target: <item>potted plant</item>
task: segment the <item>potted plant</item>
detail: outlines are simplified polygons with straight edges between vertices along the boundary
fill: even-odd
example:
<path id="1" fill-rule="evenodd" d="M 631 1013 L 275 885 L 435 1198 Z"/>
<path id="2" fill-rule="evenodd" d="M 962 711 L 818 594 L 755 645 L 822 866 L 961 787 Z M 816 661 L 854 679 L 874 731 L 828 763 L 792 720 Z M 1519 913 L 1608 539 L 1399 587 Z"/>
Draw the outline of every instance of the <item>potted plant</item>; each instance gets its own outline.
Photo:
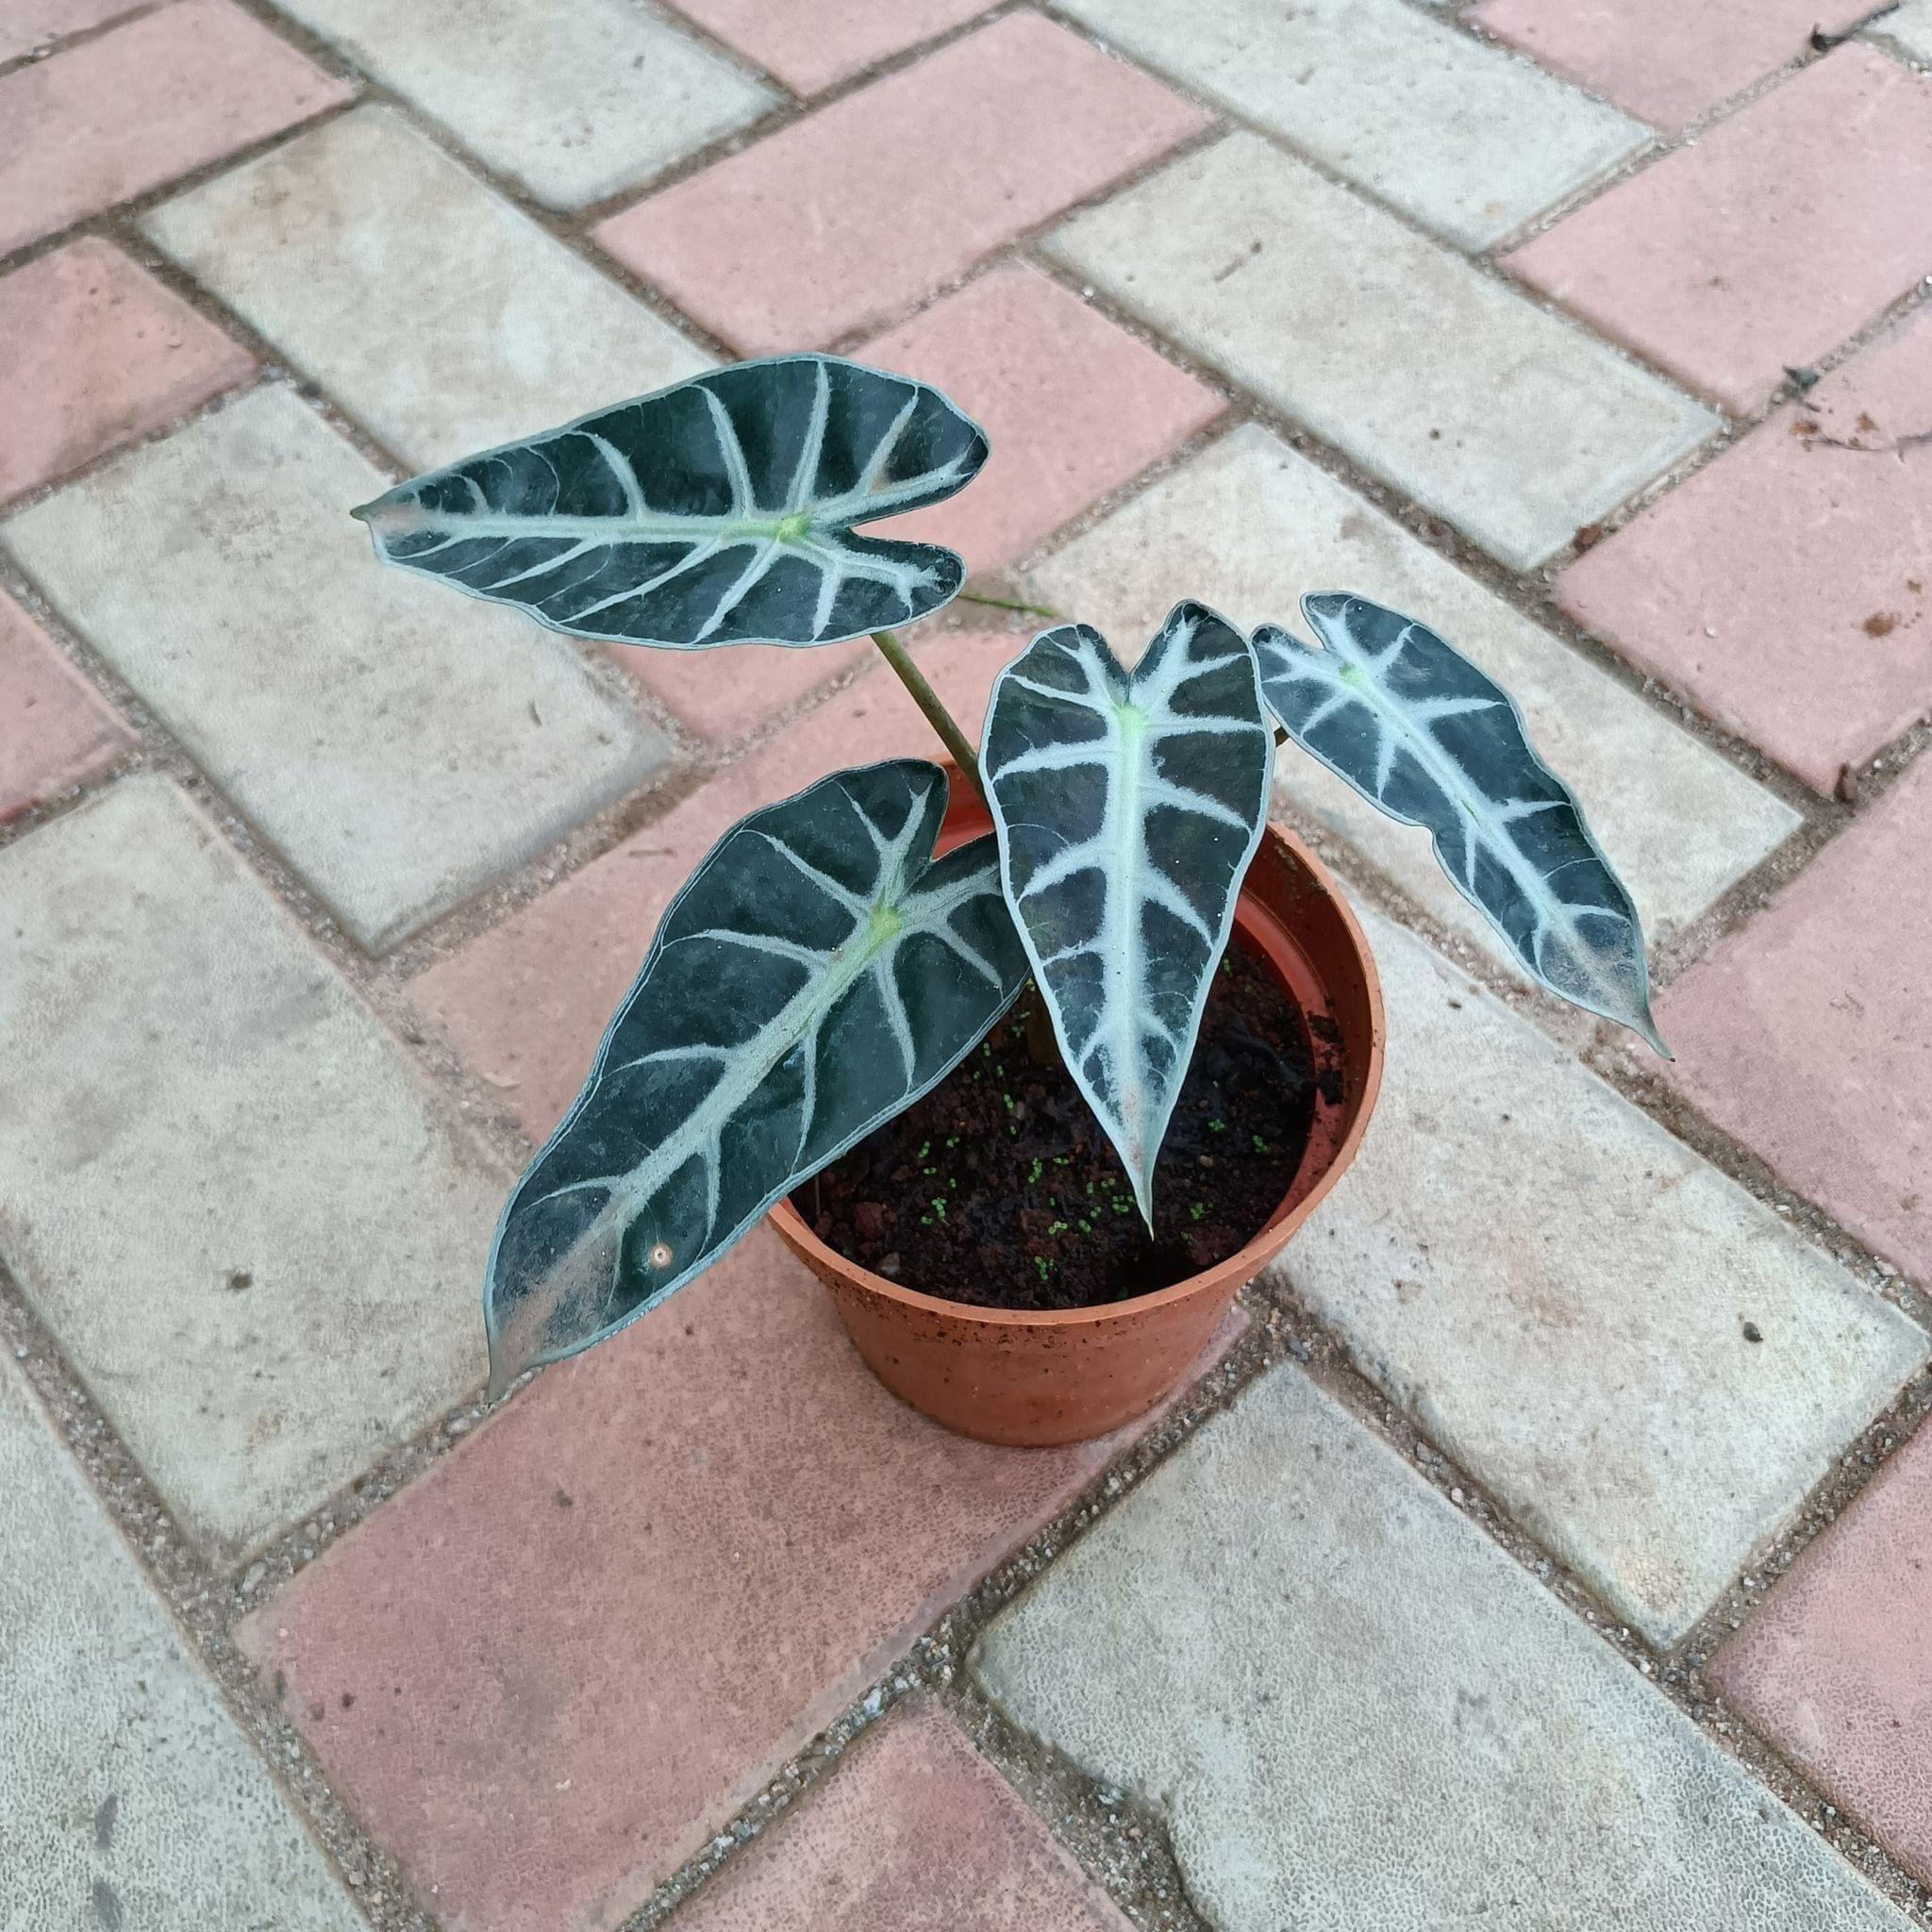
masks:
<path id="1" fill-rule="evenodd" d="M 1268 624 L 1248 639 L 1203 605 L 1181 601 L 1131 671 L 1084 625 L 1048 628 L 997 675 L 976 749 L 944 709 L 894 633 L 958 593 L 965 565 L 942 547 L 860 535 L 857 525 L 950 497 L 989 453 L 979 427 L 930 386 L 824 355 L 794 355 L 724 368 L 412 479 L 359 509 L 381 558 L 583 638 L 688 651 L 754 641 L 807 648 L 870 634 L 934 726 L 952 766 L 899 758 L 839 772 L 743 819 L 708 854 L 668 908 L 579 1097 L 513 1191 L 496 1232 L 484 1295 L 493 1389 L 623 1328 L 705 1270 L 765 1215 L 828 1286 L 858 1348 L 890 1387 L 953 1427 L 999 1441 L 1052 1442 L 1101 1433 L 1150 1407 L 1183 1372 L 1230 1302 L 1331 1187 L 1361 1141 L 1381 1075 L 1380 992 L 1359 928 L 1314 856 L 1267 819 L 1276 742 L 1291 738 L 1398 820 L 1428 827 L 1446 871 L 1542 985 L 1662 1044 L 1649 1014 L 1644 945 L 1634 908 L 1565 786 L 1536 758 L 1512 700 L 1424 625 L 1345 593 L 1303 598 L 1313 644 Z"/>

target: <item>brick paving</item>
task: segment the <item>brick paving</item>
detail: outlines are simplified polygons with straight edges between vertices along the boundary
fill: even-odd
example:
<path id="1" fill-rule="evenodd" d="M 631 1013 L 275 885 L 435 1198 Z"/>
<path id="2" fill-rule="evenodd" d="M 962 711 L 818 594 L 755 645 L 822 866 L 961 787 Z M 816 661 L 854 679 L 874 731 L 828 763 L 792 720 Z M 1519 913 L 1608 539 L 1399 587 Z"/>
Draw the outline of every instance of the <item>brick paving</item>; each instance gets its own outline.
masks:
<path id="1" fill-rule="evenodd" d="M 1048 242 L 1058 260 L 1178 342 L 1507 562 L 1525 568 L 1538 564 L 1713 433 L 1717 422 L 1694 402 L 1519 296 L 1457 251 L 1415 233 L 1386 209 L 1322 178 L 1310 166 L 1255 135 L 1238 133 L 1070 223 Z"/>
<path id="2" fill-rule="evenodd" d="M 1804 69 L 1790 81 L 1572 215 L 1507 258 L 1507 266 L 1536 288 L 1733 410 L 1753 411 L 1771 396 L 1787 368 L 1807 366 L 1834 350 L 1922 280 L 1932 258 L 1932 82 L 1871 48 L 1855 44 Z"/>
<path id="3" fill-rule="evenodd" d="M 1912 439 L 1932 425 L 1932 314 L 1921 308 L 1853 356 L 1802 397 L 1783 404 L 1736 447 L 1563 571 L 1558 594 L 1565 608 L 1639 667 L 1690 696 L 1705 713 L 1755 742 L 1823 794 L 1835 791 L 1844 771 L 1862 765 L 1932 707 L 1932 499 L 1924 473 L 1932 460 Z"/>
<path id="4" fill-rule="evenodd" d="M 256 366 L 249 353 L 106 242 L 92 236 L 52 251 L 0 282 L 0 334 L 9 348 L 0 402 L 10 434 L 0 458 L 0 503 L 71 473 L 109 449 L 166 425 L 215 394 L 245 379 Z"/>
<path id="5" fill-rule="evenodd" d="M 1479 0 L 1465 17 L 1488 33 L 1521 49 L 1541 64 L 1660 129 L 1680 129 L 1724 101 L 1801 58 L 1813 28 L 1838 34 L 1856 25 L 1870 9 L 1862 0 L 1719 0 L 1716 4 L 1688 9 L 1669 0 L 1623 0 L 1616 6 L 1555 7 L 1546 0 Z"/>
<path id="6" fill-rule="evenodd" d="M 0 597 L 0 821 L 9 820 L 93 773 L 129 747 L 133 739 L 86 679 L 69 665 L 39 627 L 11 598 Z"/>
<path id="7" fill-rule="evenodd" d="M 1932 1773 L 1925 1699 L 1932 1120 L 1927 741 L 1932 683 L 1932 15 L 1917 0 L 1822 53 L 1857 6 L 1067 0 L 1063 4 L 538 0 L 37 0 L 0 8 L 0 1922 L 67 1932 L 151 1924 L 472 1932 L 820 1926 L 1272 1932 L 1286 1923 L 1875 1932 L 1932 1922 Z M 1100 625 L 1129 653 L 1179 594 L 1291 625 L 1301 591 L 1352 587 L 1426 616 L 1503 677 L 1632 886 L 1652 937 L 1668 1070 L 1524 989 L 1423 850 L 1304 761 L 1283 761 L 1278 810 L 1321 841 L 1365 912 L 1391 1007 L 1389 1080 L 1360 1161 L 1157 1419 L 1078 1450 L 1003 1451 L 943 1435 L 869 1378 L 810 1279 L 766 1233 L 606 1349 L 545 1373 L 485 1420 L 475 1286 L 504 1186 L 560 1114 L 669 895 L 734 819 L 843 763 L 927 746 L 924 721 L 866 645 L 652 655 L 573 642 L 376 566 L 344 510 L 402 475 L 745 354 L 812 345 L 936 380 L 991 431 L 986 477 L 908 525 L 965 548 L 979 584 Z M 1024 626 L 963 602 L 909 641 L 969 728 Z"/>
<path id="8" fill-rule="evenodd" d="M 1899 1454 L 1848 1513 L 1808 1550 L 1767 1612 L 1718 1654 L 1711 1674 L 1725 1694 L 1785 1750 L 1808 1768 L 1834 1797 L 1881 1835 L 1904 1866 L 1932 1884 L 1932 1701 L 1924 1666 L 1924 1635 L 1932 1611 L 1932 1565 L 1925 1551 L 1925 1526 L 1932 1510 L 1932 1438 L 1922 1433 Z"/>

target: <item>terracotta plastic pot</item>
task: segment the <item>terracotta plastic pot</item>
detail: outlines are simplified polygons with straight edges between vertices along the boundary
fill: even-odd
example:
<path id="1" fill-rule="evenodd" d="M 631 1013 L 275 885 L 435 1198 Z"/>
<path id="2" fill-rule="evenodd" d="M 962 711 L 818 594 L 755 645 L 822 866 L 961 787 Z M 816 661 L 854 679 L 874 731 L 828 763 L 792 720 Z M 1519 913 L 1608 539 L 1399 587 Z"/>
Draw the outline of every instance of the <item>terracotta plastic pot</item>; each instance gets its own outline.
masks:
<path id="1" fill-rule="evenodd" d="M 1309 1019 L 1319 1093 L 1313 1128 L 1294 1183 L 1259 1233 L 1239 1251 L 1205 1273 L 1132 1299 L 1059 1312 L 988 1308 L 930 1296 L 873 1273 L 821 1241 L 788 1200 L 770 1213 L 777 1233 L 824 1284 L 857 1348 L 882 1382 L 907 1402 L 958 1433 L 1005 1444 L 1047 1445 L 1098 1437 L 1148 1411 L 1174 1387 L 1206 1344 L 1237 1294 L 1286 1244 L 1353 1159 L 1376 1098 L 1383 1064 L 1385 1025 L 1379 981 L 1362 932 L 1324 866 L 1293 833 L 1271 825 L 1244 881 L 1237 914 L 1236 941 L 1270 963 Z M 987 808 L 971 787 L 955 774 L 941 844 L 942 851 L 991 829 Z"/>

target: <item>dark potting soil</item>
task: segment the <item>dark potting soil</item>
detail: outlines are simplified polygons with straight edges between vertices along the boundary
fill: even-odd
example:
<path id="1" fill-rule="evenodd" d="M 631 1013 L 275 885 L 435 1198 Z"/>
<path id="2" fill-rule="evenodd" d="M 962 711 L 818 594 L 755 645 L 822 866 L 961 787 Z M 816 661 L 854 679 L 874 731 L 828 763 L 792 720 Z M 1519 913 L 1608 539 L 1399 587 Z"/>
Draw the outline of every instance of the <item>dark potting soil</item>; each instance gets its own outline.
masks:
<path id="1" fill-rule="evenodd" d="M 1309 1134 L 1316 1102 L 1312 1056 L 1301 1010 L 1264 964 L 1231 945 L 1210 989 L 1196 1049 L 1156 1169 L 1154 1237 L 1149 1238 L 1120 1160 L 1062 1065 L 1041 1066 L 1028 1049 L 1025 1023 L 1038 995 L 1030 985 L 990 1038 L 933 1091 L 794 1192 L 793 1205 L 824 1242 L 849 1258 L 908 1288 L 963 1303 L 1023 1309 L 1082 1307 L 1157 1291 L 1213 1265 L 1245 1245 L 1290 1190 Z"/>

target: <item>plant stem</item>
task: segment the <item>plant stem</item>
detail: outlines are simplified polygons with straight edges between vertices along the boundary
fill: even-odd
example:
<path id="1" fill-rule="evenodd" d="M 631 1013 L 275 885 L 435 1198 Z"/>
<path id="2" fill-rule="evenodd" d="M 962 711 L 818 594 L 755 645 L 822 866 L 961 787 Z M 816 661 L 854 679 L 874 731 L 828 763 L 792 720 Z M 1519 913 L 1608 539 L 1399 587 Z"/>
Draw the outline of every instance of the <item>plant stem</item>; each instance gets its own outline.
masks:
<path id="1" fill-rule="evenodd" d="M 944 744 L 946 749 L 984 801 L 986 796 L 974 746 L 914 662 L 894 631 L 882 630 L 872 633 L 873 641 Z"/>
<path id="2" fill-rule="evenodd" d="M 1033 1003 L 1027 1011 L 1024 1024 L 1024 1036 L 1030 1057 L 1036 1065 L 1045 1068 L 1061 1067 L 1064 1062 L 1042 992 L 1036 983 L 1033 992 Z"/>

